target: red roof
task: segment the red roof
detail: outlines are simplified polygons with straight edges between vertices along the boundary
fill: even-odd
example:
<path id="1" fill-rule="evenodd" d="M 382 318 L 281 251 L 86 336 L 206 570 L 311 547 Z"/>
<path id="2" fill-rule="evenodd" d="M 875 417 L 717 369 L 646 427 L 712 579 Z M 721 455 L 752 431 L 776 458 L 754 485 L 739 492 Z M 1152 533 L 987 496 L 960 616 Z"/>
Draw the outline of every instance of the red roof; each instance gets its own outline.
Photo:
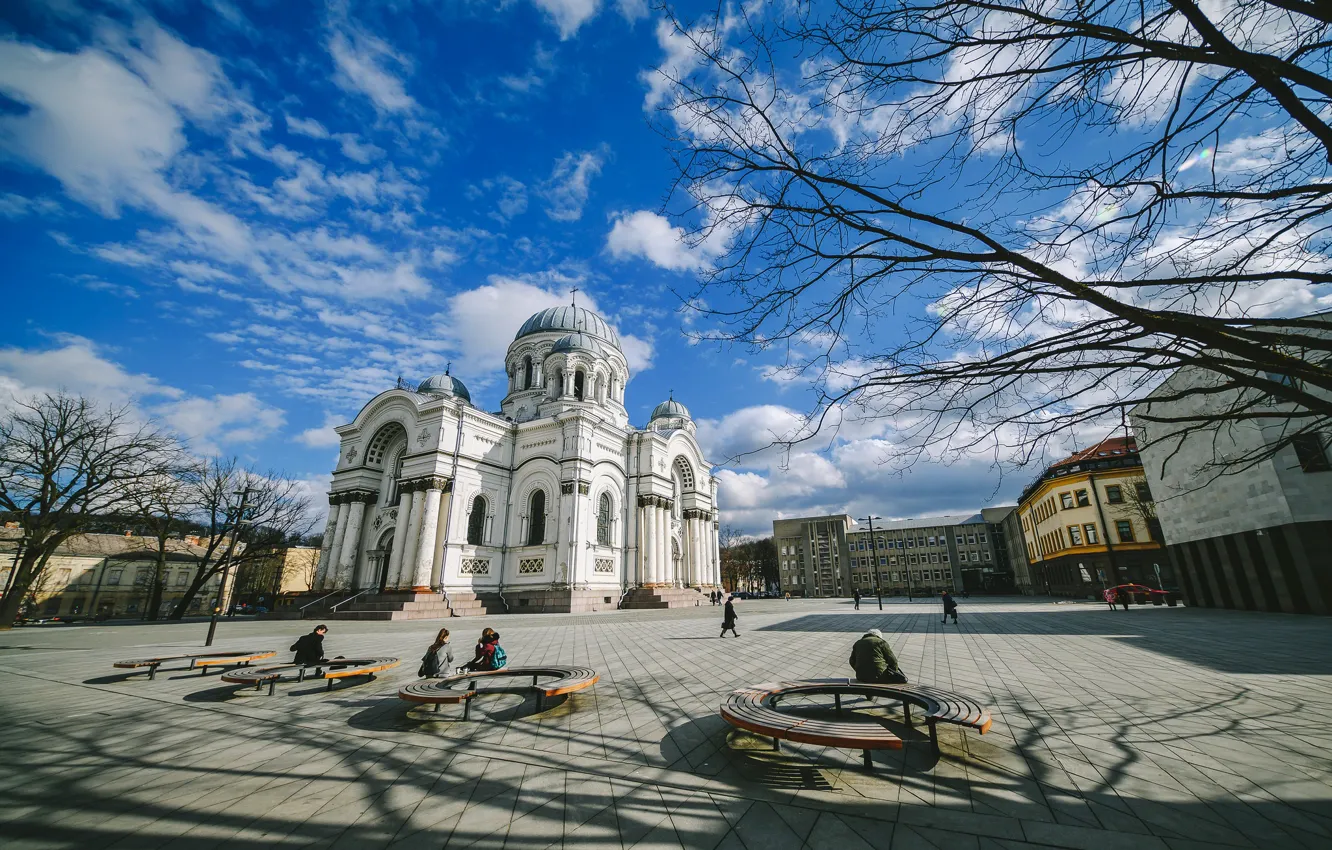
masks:
<path id="1" fill-rule="evenodd" d="M 1093 460 L 1102 457 L 1113 457 L 1137 452 L 1136 439 L 1131 436 L 1108 437 L 1101 442 L 1050 465 L 1050 469 L 1076 463 Z"/>

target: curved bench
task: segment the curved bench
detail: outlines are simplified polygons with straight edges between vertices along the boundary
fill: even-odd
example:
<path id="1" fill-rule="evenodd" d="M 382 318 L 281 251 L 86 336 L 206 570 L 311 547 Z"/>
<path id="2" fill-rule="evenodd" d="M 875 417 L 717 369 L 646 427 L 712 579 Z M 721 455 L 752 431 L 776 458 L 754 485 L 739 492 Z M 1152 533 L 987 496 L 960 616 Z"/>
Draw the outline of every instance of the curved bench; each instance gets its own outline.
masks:
<path id="1" fill-rule="evenodd" d="M 476 680 L 503 677 L 532 677 L 530 689 L 536 692 L 538 711 L 544 709 L 544 698 L 570 693 L 590 687 L 599 680 L 599 674 L 590 668 L 572 667 L 506 667 L 498 670 L 469 672 L 410 683 L 399 689 L 399 697 L 404 700 L 422 704 L 433 704 L 437 712 L 441 704 L 464 704 L 463 720 L 469 720 L 471 702 L 480 692 L 476 688 Z M 452 690 L 451 686 L 459 682 L 468 682 L 465 690 Z M 554 680 L 541 683 L 540 676 L 556 676 Z"/>
<path id="2" fill-rule="evenodd" d="M 876 749 L 901 749 L 904 741 L 879 723 L 863 721 L 829 721 L 804 718 L 779 711 L 776 706 L 781 699 L 790 696 L 834 695 L 836 712 L 841 713 L 841 696 L 848 695 L 885 698 L 902 702 L 906 725 L 912 726 L 911 710 L 913 706 L 923 709 L 933 749 L 938 752 L 937 723 L 948 723 L 973 728 L 984 734 L 991 728 L 992 719 L 987 709 L 975 699 L 927 685 L 862 683 L 852 679 L 840 678 L 760 684 L 734 691 L 720 708 L 721 715 L 731 725 L 772 739 L 774 748 L 778 750 L 780 740 L 862 750 L 865 767 L 872 767 L 870 751 Z"/>
<path id="3" fill-rule="evenodd" d="M 234 684 L 253 685 L 257 691 L 265 682 L 269 685 L 268 694 L 272 695 L 278 682 L 285 676 L 295 675 L 295 682 L 305 681 L 307 671 L 314 670 L 316 676 L 322 676 L 327 682 L 327 690 L 331 690 L 335 679 L 366 675 L 373 679 L 375 673 L 396 667 L 401 663 L 399 658 L 385 657 L 364 659 L 350 658 L 337 658 L 315 664 L 286 664 L 231 671 L 222 676 L 223 681 Z"/>
<path id="4" fill-rule="evenodd" d="M 148 668 L 150 681 L 154 679 L 158 668 L 165 663 L 177 661 L 190 661 L 188 669 L 200 669 L 203 675 L 207 675 L 207 668 L 211 666 L 248 666 L 251 662 L 271 658 L 277 655 L 276 651 L 241 651 L 237 652 L 220 652 L 167 656 L 154 658 L 121 660 L 113 663 L 113 667 L 127 669 Z"/>

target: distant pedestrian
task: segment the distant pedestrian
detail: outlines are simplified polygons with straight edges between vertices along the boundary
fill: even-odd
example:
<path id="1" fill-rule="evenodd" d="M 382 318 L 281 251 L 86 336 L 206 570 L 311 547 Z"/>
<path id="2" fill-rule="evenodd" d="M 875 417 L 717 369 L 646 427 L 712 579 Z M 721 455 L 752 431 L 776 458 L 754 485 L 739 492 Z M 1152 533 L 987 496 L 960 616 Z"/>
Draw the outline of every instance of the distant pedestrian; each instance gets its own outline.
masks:
<path id="1" fill-rule="evenodd" d="M 727 597 L 724 606 L 724 617 L 720 637 L 724 638 L 726 631 L 730 630 L 734 637 L 738 638 L 738 633 L 735 628 L 737 617 L 733 605 L 733 597 Z"/>
<path id="2" fill-rule="evenodd" d="M 791 598 L 791 594 L 788 590 L 784 595 L 785 601 L 790 601 L 792 597 Z"/>
<path id="3" fill-rule="evenodd" d="M 861 594 L 859 590 L 855 589 L 853 592 L 854 606 L 854 610 L 859 610 L 860 608 Z"/>
<path id="4" fill-rule="evenodd" d="M 1112 589 L 1105 589 L 1102 594 L 1104 600 L 1113 612 L 1116 608 L 1116 591 Z"/>
<path id="5" fill-rule="evenodd" d="M 906 676 L 900 669 L 898 662 L 890 646 L 879 629 L 870 629 L 853 646 L 849 662 L 855 671 L 857 681 L 872 684 L 902 684 L 908 681 Z"/>
<path id="6" fill-rule="evenodd" d="M 304 635 L 297 640 L 289 649 L 295 653 L 293 663 L 299 665 L 314 665 L 327 661 L 324 657 L 323 641 L 328 629 L 326 625 L 320 624 L 313 629 L 311 633 Z"/>
<path id="7" fill-rule="evenodd" d="M 449 641 L 450 631 L 445 627 L 439 631 L 435 640 L 428 648 L 422 660 L 418 675 L 424 678 L 434 678 L 451 675 L 454 671 L 453 665 L 454 657 Z"/>
<path id="8" fill-rule="evenodd" d="M 956 601 L 947 590 L 941 592 L 941 597 L 943 605 L 943 623 L 947 623 L 948 617 L 951 616 L 954 624 L 958 623 L 957 612 L 957 605 Z"/>
<path id="9" fill-rule="evenodd" d="M 1116 599 L 1122 606 L 1124 611 L 1129 611 L 1129 593 L 1121 586 L 1116 589 Z"/>

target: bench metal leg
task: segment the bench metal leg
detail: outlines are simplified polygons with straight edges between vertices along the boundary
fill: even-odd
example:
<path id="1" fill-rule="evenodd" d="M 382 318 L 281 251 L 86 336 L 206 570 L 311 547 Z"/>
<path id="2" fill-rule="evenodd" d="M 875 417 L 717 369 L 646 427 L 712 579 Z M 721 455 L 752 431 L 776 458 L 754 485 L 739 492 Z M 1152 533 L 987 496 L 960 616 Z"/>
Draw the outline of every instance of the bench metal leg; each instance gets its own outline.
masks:
<path id="1" fill-rule="evenodd" d="M 780 752 L 780 740 L 775 737 L 772 740 L 772 747 L 773 751 Z"/>
<path id="2" fill-rule="evenodd" d="M 268 695 L 271 696 L 275 694 L 275 688 L 277 680 L 276 678 L 269 680 L 269 686 Z"/>
<path id="3" fill-rule="evenodd" d="M 434 702 L 434 711 L 435 713 L 439 713 L 441 709 L 441 703 L 436 702 L 435 704 Z"/>
<path id="4" fill-rule="evenodd" d="M 871 755 L 871 751 L 867 749 L 862 751 L 864 767 L 868 770 L 872 770 L 873 768 Z"/>
<path id="5" fill-rule="evenodd" d="M 937 723 L 933 721 L 927 721 L 932 749 L 937 756 L 940 752 L 937 734 Z"/>
<path id="6" fill-rule="evenodd" d="M 538 677 L 537 675 L 533 675 L 533 679 L 532 683 L 533 687 L 536 687 L 538 683 Z"/>
<path id="7" fill-rule="evenodd" d="M 331 691 L 333 686 L 334 678 L 327 678 L 327 684 L 326 691 Z"/>
<path id="8" fill-rule="evenodd" d="M 470 721 L 470 710 L 474 693 L 473 691 L 464 701 L 464 708 L 463 721 Z"/>
<path id="9" fill-rule="evenodd" d="M 835 708 L 838 714 L 841 714 L 842 710 L 841 699 L 841 694 L 834 694 L 835 702 Z"/>
<path id="10" fill-rule="evenodd" d="M 157 665 L 149 665 L 149 677 L 150 681 L 155 680 L 155 676 L 157 671 Z"/>
<path id="11" fill-rule="evenodd" d="M 537 711 L 540 712 L 544 711 L 544 694 L 541 690 L 536 692 L 537 700 L 536 699 L 537 707 Z"/>
<path id="12" fill-rule="evenodd" d="M 908 728 L 914 728 L 911 715 L 911 703 L 904 701 L 902 702 L 905 721 Z"/>

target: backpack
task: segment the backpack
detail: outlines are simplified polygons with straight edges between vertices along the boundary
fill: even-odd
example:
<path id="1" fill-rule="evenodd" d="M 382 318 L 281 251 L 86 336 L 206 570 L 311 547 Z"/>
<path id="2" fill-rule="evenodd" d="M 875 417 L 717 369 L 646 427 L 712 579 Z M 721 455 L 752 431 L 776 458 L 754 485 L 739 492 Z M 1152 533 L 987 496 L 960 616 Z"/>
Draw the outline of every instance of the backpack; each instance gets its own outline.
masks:
<path id="1" fill-rule="evenodd" d="M 436 650 L 432 649 L 428 649 L 422 659 L 421 665 L 418 671 L 418 676 L 425 678 L 434 677 L 439 675 L 441 666 L 439 657 Z"/>
<path id="2" fill-rule="evenodd" d="M 507 656 L 505 650 L 501 647 L 497 645 L 492 656 L 492 669 L 497 670 L 503 668 L 507 665 Z"/>

